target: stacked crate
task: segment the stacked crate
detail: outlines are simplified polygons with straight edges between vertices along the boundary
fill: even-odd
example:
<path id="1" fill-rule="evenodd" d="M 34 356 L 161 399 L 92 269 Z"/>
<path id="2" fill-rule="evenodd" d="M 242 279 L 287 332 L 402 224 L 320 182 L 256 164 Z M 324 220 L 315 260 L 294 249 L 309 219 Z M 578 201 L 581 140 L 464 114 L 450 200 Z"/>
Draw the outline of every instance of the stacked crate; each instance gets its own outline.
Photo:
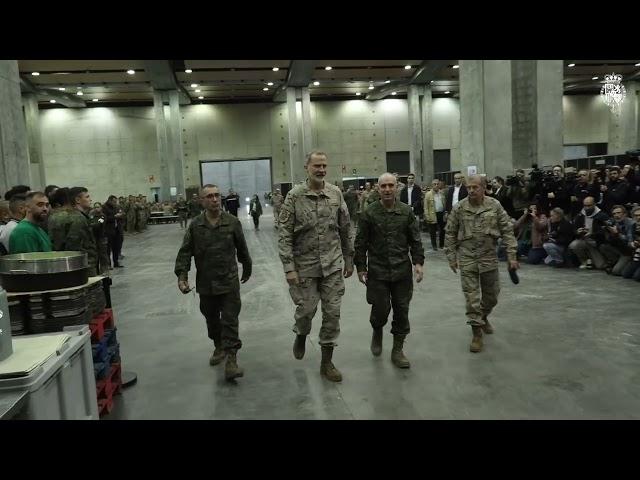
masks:
<path id="1" fill-rule="evenodd" d="M 99 414 L 102 416 L 112 411 L 114 404 L 114 396 L 121 392 L 122 386 L 121 363 L 119 348 L 112 309 L 105 308 L 103 312 L 93 318 L 90 323 L 91 336 L 93 355 L 94 371 L 96 382 L 96 392 Z"/>

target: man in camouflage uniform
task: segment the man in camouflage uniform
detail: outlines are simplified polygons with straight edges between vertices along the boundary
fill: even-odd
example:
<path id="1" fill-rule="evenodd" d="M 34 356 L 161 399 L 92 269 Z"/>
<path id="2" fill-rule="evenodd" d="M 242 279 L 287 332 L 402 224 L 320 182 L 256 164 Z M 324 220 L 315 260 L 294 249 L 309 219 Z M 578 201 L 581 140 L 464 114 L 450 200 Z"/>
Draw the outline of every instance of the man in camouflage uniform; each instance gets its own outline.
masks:
<path id="1" fill-rule="evenodd" d="M 178 199 L 176 203 L 176 208 L 180 223 L 180 228 L 186 228 L 188 222 L 189 210 L 189 206 L 184 198 L 182 194 L 178 194 Z"/>
<path id="2" fill-rule="evenodd" d="M 194 218 L 199 215 L 202 211 L 202 208 L 197 194 L 193 194 L 191 199 L 189 203 L 190 213 L 190 218 Z"/>
<path id="3" fill-rule="evenodd" d="M 355 190 L 353 185 L 350 185 L 347 190 L 344 194 L 344 199 L 348 209 L 351 221 L 355 223 L 357 220 L 357 214 L 358 196 Z"/>
<path id="4" fill-rule="evenodd" d="M 328 158 L 324 152 L 314 151 L 307 155 L 305 168 L 308 177 L 305 183 L 295 185 L 287 195 L 280 213 L 279 253 L 290 290 L 290 294 L 296 306 L 294 331 L 296 336 L 293 348 L 294 357 L 301 360 L 304 356 L 306 336 L 310 333 L 312 320 L 317 310 L 318 301 L 322 302 L 322 326 L 319 334 L 322 356 L 320 373 L 329 380 L 337 382 L 342 380 L 342 376 L 332 363 L 333 350 L 340 331 L 339 325 L 341 298 L 344 294 L 344 278 L 350 277 L 353 272 L 352 230 L 347 208 L 339 188 L 325 182 Z"/>
<path id="5" fill-rule="evenodd" d="M 391 332 L 394 338 L 391 360 L 398 368 L 410 368 L 410 363 L 403 353 L 403 343 L 410 330 L 408 315 L 409 305 L 413 293 L 412 262 L 415 266 L 416 281 L 421 283 L 423 276 L 424 253 L 417 221 L 410 206 L 399 201 L 396 197 L 397 180 L 391 173 L 384 173 L 379 179 L 381 201 L 370 204 L 359 219 L 355 247 L 354 262 L 358 272 L 358 279 L 367 287 L 367 302 L 372 305 L 370 320 L 373 330 L 371 349 L 373 355 L 378 356 L 382 353 L 383 326 L 387 323 L 390 310 L 393 305 L 393 318 Z"/>
<path id="6" fill-rule="evenodd" d="M 278 220 L 284 199 L 280 191 L 280 189 L 276 189 L 275 193 L 273 193 L 271 200 L 273 205 L 274 213 L 274 218 L 275 228 L 278 229 Z"/>
<path id="7" fill-rule="evenodd" d="M 493 329 L 488 320 L 488 316 L 497 303 L 500 287 L 499 283 L 498 260 L 496 254 L 497 241 L 500 237 L 506 246 L 510 269 L 515 270 L 519 268 L 516 255 L 517 245 L 511 220 L 499 201 L 485 195 L 486 179 L 479 175 L 474 175 L 469 178 L 467 185 L 469 196 L 456 204 L 448 217 L 445 236 L 445 250 L 451 270 L 455 273 L 460 269 L 462 288 L 466 302 L 467 323 L 472 326 L 473 338 L 470 347 L 470 352 L 480 352 L 483 346 L 482 339 L 483 332 L 489 334 L 493 333 Z"/>
<path id="8" fill-rule="evenodd" d="M 137 204 L 136 199 L 133 195 L 129 195 L 128 200 L 126 213 L 127 219 L 127 231 L 130 233 L 135 233 L 138 231 L 137 220 Z"/>
<path id="9" fill-rule="evenodd" d="M 241 308 L 240 287 L 236 257 L 243 266 L 241 282 L 245 283 L 251 276 L 252 262 L 246 243 L 240 221 L 234 216 L 221 210 L 221 198 L 219 188 L 214 185 L 204 185 L 200 191 L 200 196 L 205 212 L 194 218 L 187 228 L 183 243 L 178 253 L 175 264 L 175 273 L 178 278 L 178 287 L 183 294 L 190 291 L 188 275 L 191 265 L 191 258 L 194 257 L 196 266 L 196 290 L 200 296 L 200 309 L 206 320 L 209 338 L 213 340 L 215 348 L 209 362 L 211 366 L 218 364 L 226 357 L 225 378 L 231 380 L 243 376 L 243 369 L 238 367 L 236 355 L 242 344 L 238 334 L 238 318 Z"/>
<path id="10" fill-rule="evenodd" d="M 146 229 L 146 218 L 147 212 L 146 205 L 144 204 L 142 195 L 138 195 L 136 202 L 136 212 L 137 216 L 136 227 L 137 232 L 139 233 Z"/>
<path id="11" fill-rule="evenodd" d="M 373 187 L 365 202 L 364 209 L 366 210 L 367 206 L 371 204 L 380 201 L 381 198 L 379 190 L 379 186 L 377 182 L 376 182 Z"/>
<path id="12" fill-rule="evenodd" d="M 54 251 L 79 251 L 87 253 L 88 258 L 89 276 L 95 276 L 101 273 L 105 265 L 101 267 L 98 248 L 88 214 L 92 206 L 91 198 L 86 188 L 82 187 L 74 187 L 69 190 L 69 197 L 72 208 L 61 210 L 54 222 L 49 228 L 49 234 Z"/>

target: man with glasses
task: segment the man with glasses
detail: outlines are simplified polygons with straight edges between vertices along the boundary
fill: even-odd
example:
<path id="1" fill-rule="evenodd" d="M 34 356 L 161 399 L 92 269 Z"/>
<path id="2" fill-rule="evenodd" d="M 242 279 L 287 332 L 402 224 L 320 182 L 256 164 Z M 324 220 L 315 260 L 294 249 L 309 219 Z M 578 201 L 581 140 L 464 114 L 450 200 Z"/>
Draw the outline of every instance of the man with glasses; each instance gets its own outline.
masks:
<path id="1" fill-rule="evenodd" d="M 237 364 L 236 354 L 242 345 L 238 331 L 239 324 L 238 317 L 241 309 L 240 282 L 245 283 L 250 278 L 252 270 L 252 261 L 246 243 L 240 221 L 234 215 L 221 211 L 221 197 L 219 188 L 215 185 L 207 184 L 200 189 L 200 199 L 205 211 L 195 217 L 189 225 L 175 263 L 175 273 L 178 278 L 178 289 L 185 294 L 191 291 L 188 279 L 192 256 L 196 265 L 196 290 L 200 297 L 200 309 L 206 320 L 209 338 L 213 340 L 215 348 L 210 358 L 209 365 L 217 365 L 226 357 L 225 378 L 229 381 L 243 376 L 243 370 Z M 241 279 L 239 283 L 236 257 L 243 267 Z"/>

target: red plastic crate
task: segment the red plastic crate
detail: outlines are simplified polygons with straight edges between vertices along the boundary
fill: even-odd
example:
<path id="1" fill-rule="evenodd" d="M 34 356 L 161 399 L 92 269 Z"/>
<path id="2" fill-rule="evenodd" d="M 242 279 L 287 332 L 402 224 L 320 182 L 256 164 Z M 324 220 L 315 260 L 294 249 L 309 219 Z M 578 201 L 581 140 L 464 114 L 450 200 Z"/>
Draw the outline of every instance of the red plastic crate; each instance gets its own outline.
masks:
<path id="1" fill-rule="evenodd" d="M 104 336 L 106 330 L 114 327 L 114 320 L 113 313 L 112 309 L 105 309 L 104 311 L 96 316 L 91 320 L 89 324 L 91 333 L 91 340 L 94 342 L 100 341 Z"/>

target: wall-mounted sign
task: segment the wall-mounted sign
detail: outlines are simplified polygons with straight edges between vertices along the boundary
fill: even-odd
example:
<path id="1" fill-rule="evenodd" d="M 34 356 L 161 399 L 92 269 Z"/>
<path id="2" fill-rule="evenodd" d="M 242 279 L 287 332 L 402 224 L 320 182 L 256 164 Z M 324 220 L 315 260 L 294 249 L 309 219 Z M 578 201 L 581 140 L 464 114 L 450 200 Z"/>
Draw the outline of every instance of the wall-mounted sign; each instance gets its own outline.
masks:
<path id="1" fill-rule="evenodd" d="M 467 176 L 476 175 L 477 173 L 477 166 L 468 166 L 467 169 Z"/>

